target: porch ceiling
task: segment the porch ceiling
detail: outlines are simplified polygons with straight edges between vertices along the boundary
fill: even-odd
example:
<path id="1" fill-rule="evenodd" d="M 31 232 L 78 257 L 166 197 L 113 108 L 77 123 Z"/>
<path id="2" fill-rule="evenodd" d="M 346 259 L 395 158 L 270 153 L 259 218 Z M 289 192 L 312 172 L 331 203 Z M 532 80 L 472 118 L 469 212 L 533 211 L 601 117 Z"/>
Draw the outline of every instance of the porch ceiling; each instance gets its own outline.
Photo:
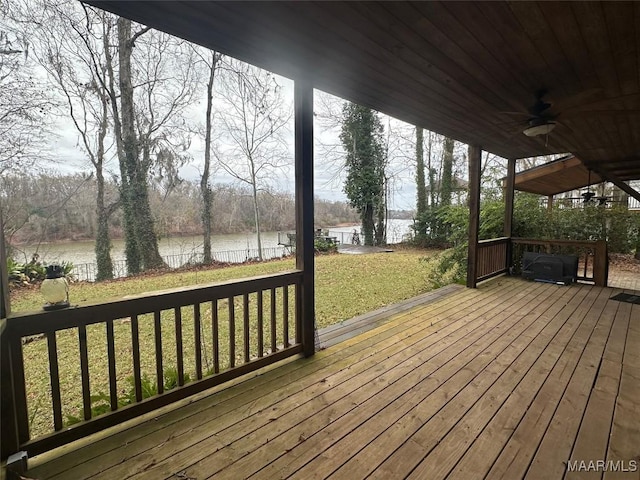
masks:
<path id="1" fill-rule="evenodd" d="M 637 41 L 640 36 L 640 5 L 632 2 L 483 2 L 248 2 L 136 1 L 90 0 L 92 4 L 295 79 L 308 78 L 315 87 L 508 158 L 517 158 L 557 153 L 574 153 L 588 166 L 614 180 L 640 179 L 640 112 L 639 59 Z M 534 104 L 534 93 L 543 88 L 560 125 L 547 137 L 529 138 L 521 133 L 527 121 L 526 108 Z M 525 112 L 522 116 L 504 112 Z"/>
<path id="2" fill-rule="evenodd" d="M 520 172 L 516 174 L 514 186 L 516 190 L 523 191 L 536 194 L 549 196 L 585 187 L 592 184 L 602 182 L 603 178 L 595 172 L 590 172 L 577 157 L 571 156 L 563 158 Z"/>

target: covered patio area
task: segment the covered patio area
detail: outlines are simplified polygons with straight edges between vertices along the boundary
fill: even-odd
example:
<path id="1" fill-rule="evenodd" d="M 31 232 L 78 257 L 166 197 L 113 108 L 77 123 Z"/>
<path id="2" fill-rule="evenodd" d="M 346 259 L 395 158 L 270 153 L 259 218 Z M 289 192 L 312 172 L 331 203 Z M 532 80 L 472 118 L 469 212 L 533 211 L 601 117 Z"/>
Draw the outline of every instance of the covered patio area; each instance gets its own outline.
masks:
<path id="1" fill-rule="evenodd" d="M 607 242 L 578 241 L 593 259 L 593 272 L 581 275 L 596 285 L 558 286 L 499 276 L 510 270 L 513 249 L 525 243 L 551 249 L 556 242 L 512 238 L 513 192 L 518 158 L 573 153 L 587 168 L 640 200 L 640 194 L 625 182 L 640 178 L 640 85 L 637 39 L 640 26 L 639 4 L 629 2 L 173 2 L 90 0 L 90 4 L 294 79 L 295 120 L 296 267 L 293 271 L 219 284 L 185 288 L 52 312 L 11 315 L 3 250 L 0 244 L 0 318 L 1 458 L 29 456 L 27 477 L 46 479 L 91 479 L 320 478 L 590 478 L 640 479 L 640 305 L 610 300 L 619 290 L 607 287 Z M 457 288 L 383 321 L 380 326 L 319 352 L 315 349 L 314 230 L 314 88 L 326 91 L 468 144 L 469 226 L 467 289 Z M 31 436 L 24 374 L 23 337 L 46 335 L 54 433 L 36 439 Z M 503 238 L 479 241 L 483 150 L 508 159 Z M 84 421 L 69 428 L 63 422 L 59 373 L 56 338 L 63 328 L 77 333 Z M 214 350 L 228 344 L 230 366 L 215 366 L 212 376 L 202 369 L 202 350 L 195 348 L 196 380 L 188 384 L 183 377 L 182 311 L 188 311 L 198 333 L 202 322 L 212 322 Z M 108 414 L 93 416 L 86 327 L 103 323 L 106 339 L 110 402 Z M 122 408 L 118 404 L 113 328 L 124 318 L 130 324 L 135 403 Z M 138 320 L 153 323 L 156 396 L 143 399 L 139 355 Z M 170 348 L 178 360 L 178 388 L 163 392 L 163 364 L 168 350 L 162 332 L 175 331 Z M 258 328 L 255 351 L 249 337 L 254 302 Z M 230 333 L 217 335 L 223 320 Z"/>
<path id="2" fill-rule="evenodd" d="M 480 284 L 477 289 L 451 288 L 400 314 L 391 314 L 381 326 L 321 351 L 311 358 L 290 360 L 228 385 L 32 459 L 29 476 L 41 479 L 73 479 L 338 478 L 541 478 L 603 478 L 640 479 L 639 379 L 640 375 L 640 306 L 610 299 L 621 290 L 585 285 L 562 286 L 529 282 L 513 277 L 500 277 Z M 606 461 L 596 472 L 589 462 Z"/>

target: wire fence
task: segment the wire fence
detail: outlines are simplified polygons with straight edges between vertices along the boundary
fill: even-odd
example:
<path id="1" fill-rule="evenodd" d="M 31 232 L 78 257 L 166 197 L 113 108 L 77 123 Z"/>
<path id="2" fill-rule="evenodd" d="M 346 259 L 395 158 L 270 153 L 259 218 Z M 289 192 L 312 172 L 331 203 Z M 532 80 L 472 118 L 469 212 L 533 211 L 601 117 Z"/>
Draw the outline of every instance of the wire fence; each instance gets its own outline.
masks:
<path id="1" fill-rule="evenodd" d="M 237 250 L 215 251 L 212 252 L 213 261 L 219 263 L 241 264 L 260 260 L 260 255 L 257 248 L 247 248 L 249 249 Z M 168 255 L 162 257 L 168 268 L 175 269 L 191 265 L 198 265 L 203 264 L 203 253 L 199 252 L 191 252 L 182 254 Z M 71 272 L 76 280 L 94 282 L 97 274 L 97 265 L 94 263 L 75 264 Z M 268 247 L 262 248 L 262 260 L 267 260 L 277 258 L 282 258 L 290 253 L 282 246 Z M 113 272 L 114 278 L 127 277 L 127 271 L 126 260 L 113 260 Z"/>

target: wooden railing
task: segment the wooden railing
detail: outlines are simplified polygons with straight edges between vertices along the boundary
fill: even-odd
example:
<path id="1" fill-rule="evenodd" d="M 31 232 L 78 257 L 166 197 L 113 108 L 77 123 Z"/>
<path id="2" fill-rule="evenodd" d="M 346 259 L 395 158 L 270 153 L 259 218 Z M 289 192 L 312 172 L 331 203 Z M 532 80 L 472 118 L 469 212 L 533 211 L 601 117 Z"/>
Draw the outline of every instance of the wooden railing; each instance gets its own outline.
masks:
<path id="1" fill-rule="evenodd" d="M 607 286 L 608 272 L 608 257 L 607 242 L 603 240 L 593 241 L 559 240 L 548 240 L 517 238 L 511 238 L 512 254 L 511 263 L 517 271 L 521 264 L 524 251 L 551 254 L 569 254 L 578 256 L 578 280 L 582 281 L 591 282 L 598 286 Z"/>
<path id="2" fill-rule="evenodd" d="M 10 397 L 11 402 L 3 402 L 2 444 L 3 452 L 25 450 L 32 456 L 135 417 L 285 358 L 302 352 L 302 331 L 299 305 L 302 271 L 292 271 L 219 284 L 183 288 L 128 297 L 105 303 L 79 306 L 57 311 L 14 315 L 3 321 L 0 337 L 3 361 L 2 382 L 2 397 Z M 35 434 L 31 420 L 35 417 L 49 419 L 46 433 L 40 426 Z M 46 390 L 46 402 L 41 398 L 36 390 Z"/>
<path id="3" fill-rule="evenodd" d="M 476 273 L 476 281 L 479 282 L 500 274 L 513 270 L 516 275 L 520 273 L 522 259 L 524 251 L 551 254 L 569 254 L 578 256 L 578 281 L 592 282 L 598 286 L 607 286 L 608 272 L 608 260 L 607 241 L 602 241 L 546 240 L 502 237 L 502 238 L 478 241 Z"/>
<path id="4" fill-rule="evenodd" d="M 488 240 L 483 240 L 478 242 L 477 265 L 477 281 L 482 281 L 503 273 L 507 272 L 509 267 L 508 260 L 510 241 L 509 237 L 504 237 Z"/>

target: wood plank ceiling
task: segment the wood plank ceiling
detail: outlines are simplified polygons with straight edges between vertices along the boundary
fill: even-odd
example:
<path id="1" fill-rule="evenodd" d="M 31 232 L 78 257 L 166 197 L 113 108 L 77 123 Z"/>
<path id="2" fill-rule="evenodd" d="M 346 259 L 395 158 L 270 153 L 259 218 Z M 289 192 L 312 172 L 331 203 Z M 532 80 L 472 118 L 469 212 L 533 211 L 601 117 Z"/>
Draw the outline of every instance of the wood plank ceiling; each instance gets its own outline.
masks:
<path id="1" fill-rule="evenodd" d="M 91 0 L 92 4 L 292 78 L 307 78 L 317 88 L 484 149 L 510 159 L 557 153 L 573 153 L 592 169 L 616 180 L 640 179 L 640 101 L 638 44 L 640 40 L 640 3 L 626 2 L 223 2 Z M 547 113 L 557 115 L 557 127 L 547 136 L 527 137 L 521 133 L 531 116 L 527 112 L 540 90 L 546 91 L 543 100 L 552 104 Z"/>

